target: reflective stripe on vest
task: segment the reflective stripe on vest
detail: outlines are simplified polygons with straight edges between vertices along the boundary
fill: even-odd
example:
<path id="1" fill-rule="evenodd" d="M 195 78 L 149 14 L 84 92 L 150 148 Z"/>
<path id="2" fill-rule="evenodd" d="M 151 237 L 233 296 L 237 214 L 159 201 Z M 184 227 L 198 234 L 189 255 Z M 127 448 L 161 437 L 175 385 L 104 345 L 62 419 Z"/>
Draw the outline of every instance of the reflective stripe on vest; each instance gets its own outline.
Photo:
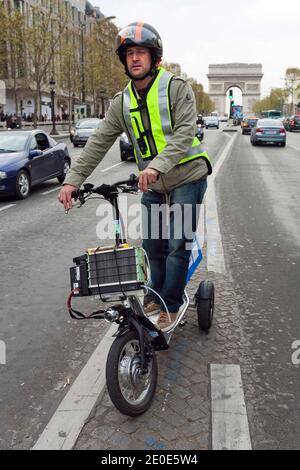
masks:
<path id="1" fill-rule="evenodd" d="M 132 82 L 130 82 L 123 92 L 123 114 L 124 120 L 134 147 L 135 157 L 140 170 L 146 169 L 149 161 L 153 159 L 156 155 L 161 153 L 173 137 L 173 132 L 169 99 L 169 87 L 173 75 L 162 68 L 159 68 L 159 72 L 147 94 L 146 104 L 150 123 L 150 129 L 146 132 L 142 119 L 141 110 L 132 86 Z M 212 170 L 208 155 L 203 150 L 198 138 L 195 137 L 191 146 L 185 157 L 180 160 L 178 164 L 183 164 L 189 161 L 199 158 L 203 158 L 207 161 L 208 173 L 211 174 Z M 155 144 L 157 153 L 153 154 L 147 137 L 150 133 Z"/>

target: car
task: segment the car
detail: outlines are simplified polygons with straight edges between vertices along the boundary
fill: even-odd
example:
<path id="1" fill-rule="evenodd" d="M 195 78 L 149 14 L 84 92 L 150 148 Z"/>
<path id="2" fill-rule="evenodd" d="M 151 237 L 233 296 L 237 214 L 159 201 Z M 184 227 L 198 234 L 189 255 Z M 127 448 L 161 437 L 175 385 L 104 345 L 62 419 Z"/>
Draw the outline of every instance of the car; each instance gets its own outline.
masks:
<path id="1" fill-rule="evenodd" d="M 291 132 L 295 130 L 300 130 L 300 115 L 294 115 L 290 117 L 289 118 L 286 127 L 287 130 Z"/>
<path id="2" fill-rule="evenodd" d="M 70 138 L 73 143 L 74 147 L 78 147 L 80 145 L 85 145 L 88 139 L 99 126 L 101 125 L 102 119 L 96 118 L 83 118 L 85 119 L 80 119 L 76 122 L 75 127 L 70 134 Z"/>
<path id="3" fill-rule="evenodd" d="M 284 129 L 282 121 L 277 119 L 259 119 L 254 126 L 251 131 L 250 141 L 252 145 L 256 145 L 260 143 L 271 143 L 278 144 L 284 147 L 286 144 L 286 130 Z"/>
<path id="4" fill-rule="evenodd" d="M 134 158 L 134 149 L 132 144 L 129 140 L 127 135 L 124 131 L 120 137 L 120 156 L 122 161 L 127 161 L 129 157 L 130 158 Z"/>
<path id="5" fill-rule="evenodd" d="M 208 116 L 205 120 L 205 125 L 207 130 L 208 128 L 209 127 L 217 127 L 215 128 L 219 129 L 219 120 L 217 116 Z"/>
<path id="6" fill-rule="evenodd" d="M 242 134 L 250 134 L 251 132 L 251 130 L 255 125 L 258 119 L 254 117 L 253 118 L 249 117 L 251 118 L 243 118 L 243 119 L 241 123 Z"/>
<path id="7" fill-rule="evenodd" d="M 67 147 L 65 143 L 58 143 L 44 131 L 40 130 L 20 130 L 14 131 L 8 131 L 0 132 L 0 196 L 13 195 L 19 199 L 24 199 L 29 195 L 31 187 L 45 181 L 56 177 L 62 184 L 71 165 L 71 159 Z"/>

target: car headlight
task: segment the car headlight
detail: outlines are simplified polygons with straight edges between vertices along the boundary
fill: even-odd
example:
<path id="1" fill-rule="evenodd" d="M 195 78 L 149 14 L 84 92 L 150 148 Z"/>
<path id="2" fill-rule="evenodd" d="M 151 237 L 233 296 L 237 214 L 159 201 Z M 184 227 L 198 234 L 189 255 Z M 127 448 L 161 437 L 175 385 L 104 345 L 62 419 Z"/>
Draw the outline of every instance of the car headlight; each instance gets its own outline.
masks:
<path id="1" fill-rule="evenodd" d="M 2 179 L 6 179 L 7 177 L 7 173 L 0 171 L 0 181 Z"/>

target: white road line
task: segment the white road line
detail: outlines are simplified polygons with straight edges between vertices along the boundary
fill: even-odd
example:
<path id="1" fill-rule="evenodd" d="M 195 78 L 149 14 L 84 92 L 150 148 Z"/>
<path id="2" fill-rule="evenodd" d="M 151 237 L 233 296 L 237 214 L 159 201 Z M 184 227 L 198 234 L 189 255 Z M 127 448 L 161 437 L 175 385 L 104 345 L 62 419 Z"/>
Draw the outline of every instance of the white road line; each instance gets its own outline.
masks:
<path id="1" fill-rule="evenodd" d="M 106 168 L 103 170 L 101 170 L 101 172 L 105 172 L 110 170 L 111 169 L 123 164 L 125 162 L 122 162 L 118 163 L 110 167 Z"/>
<path id="2" fill-rule="evenodd" d="M 214 181 L 224 162 L 228 156 L 231 148 L 239 134 L 235 133 L 226 146 L 213 169 L 213 173 L 208 179 L 208 188 L 206 194 L 205 201 L 207 245 L 207 270 L 217 273 L 225 274 L 226 271 L 222 240 L 219 224 Z"/>
<path id="3" fill-rule="evenodd" d="M 291 148 L 297 151 L 300 151 L 300 149 L 294 146 L 290 145 Z"/>
<path id="4" fill-rule="evenodd" d="M 249 427 L 243 390 L 240 365 L 215 364 L 211 364 L 210 368 L 211 382 L 211 399 L 212 421 L 212 450 L 251 450 L 251 440 L 249 431 Z"/>
<path id="5" fill-rule="evenodd" d="M 58 192 L 60 189 L 61 188 L 56 188 L 52 189 L 48 191 L 42 193 L 42 195 L 46 195 L 56 191 Z"/>
<path id="6" fill-rule="evenodd" d="M 74 446 L 79 434 L 90 414 L 98 399 L 100 399 L 104 391 L 106 381 L 105 378 L 105 371 L 107 354 L 113 340 L 112 336 L 116 330 L 116 324 L 111 326 L 99 344 L 89 360 L 71 387 L 69 391 L 50 420 L 45 429 L 34 446 L 32 450 L 70 450 Z"/>
<path id="7" fill-rule="evenodd" d="M 3 211 L 12 207 L 16 206 L 16 204 L 11 204 L 0 208 L 0 211 Z"/>

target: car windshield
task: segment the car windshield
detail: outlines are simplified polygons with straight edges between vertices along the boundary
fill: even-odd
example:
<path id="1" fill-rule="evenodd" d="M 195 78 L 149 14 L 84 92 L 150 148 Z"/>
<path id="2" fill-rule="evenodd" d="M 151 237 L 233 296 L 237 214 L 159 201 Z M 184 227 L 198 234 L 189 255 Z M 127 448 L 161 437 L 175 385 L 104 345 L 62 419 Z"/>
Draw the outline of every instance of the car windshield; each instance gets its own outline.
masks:
<path id="1" fill-rule="evenodd" d="M 82 121 L 77 123 L 76 126 L 77 129 L 96 129 L 99 125 L 100 121 Z"/>
<path id="2" fill-rule="evenodd" d="M 24 150 L 25 146 L 28 136 L 23 134 L 24 135 L 20 134 L 19 135 L 15 134 L 2 134 L 1 132 L 0 137 L 0 153 L 20 152 Z"/>
<path id="3" fill-rule="evenodd" d="M 282 123 L 280 120 L 276 119 L 262 119 L 257 122 L 257 126 L 260 127 L 282 127 Z"/>

